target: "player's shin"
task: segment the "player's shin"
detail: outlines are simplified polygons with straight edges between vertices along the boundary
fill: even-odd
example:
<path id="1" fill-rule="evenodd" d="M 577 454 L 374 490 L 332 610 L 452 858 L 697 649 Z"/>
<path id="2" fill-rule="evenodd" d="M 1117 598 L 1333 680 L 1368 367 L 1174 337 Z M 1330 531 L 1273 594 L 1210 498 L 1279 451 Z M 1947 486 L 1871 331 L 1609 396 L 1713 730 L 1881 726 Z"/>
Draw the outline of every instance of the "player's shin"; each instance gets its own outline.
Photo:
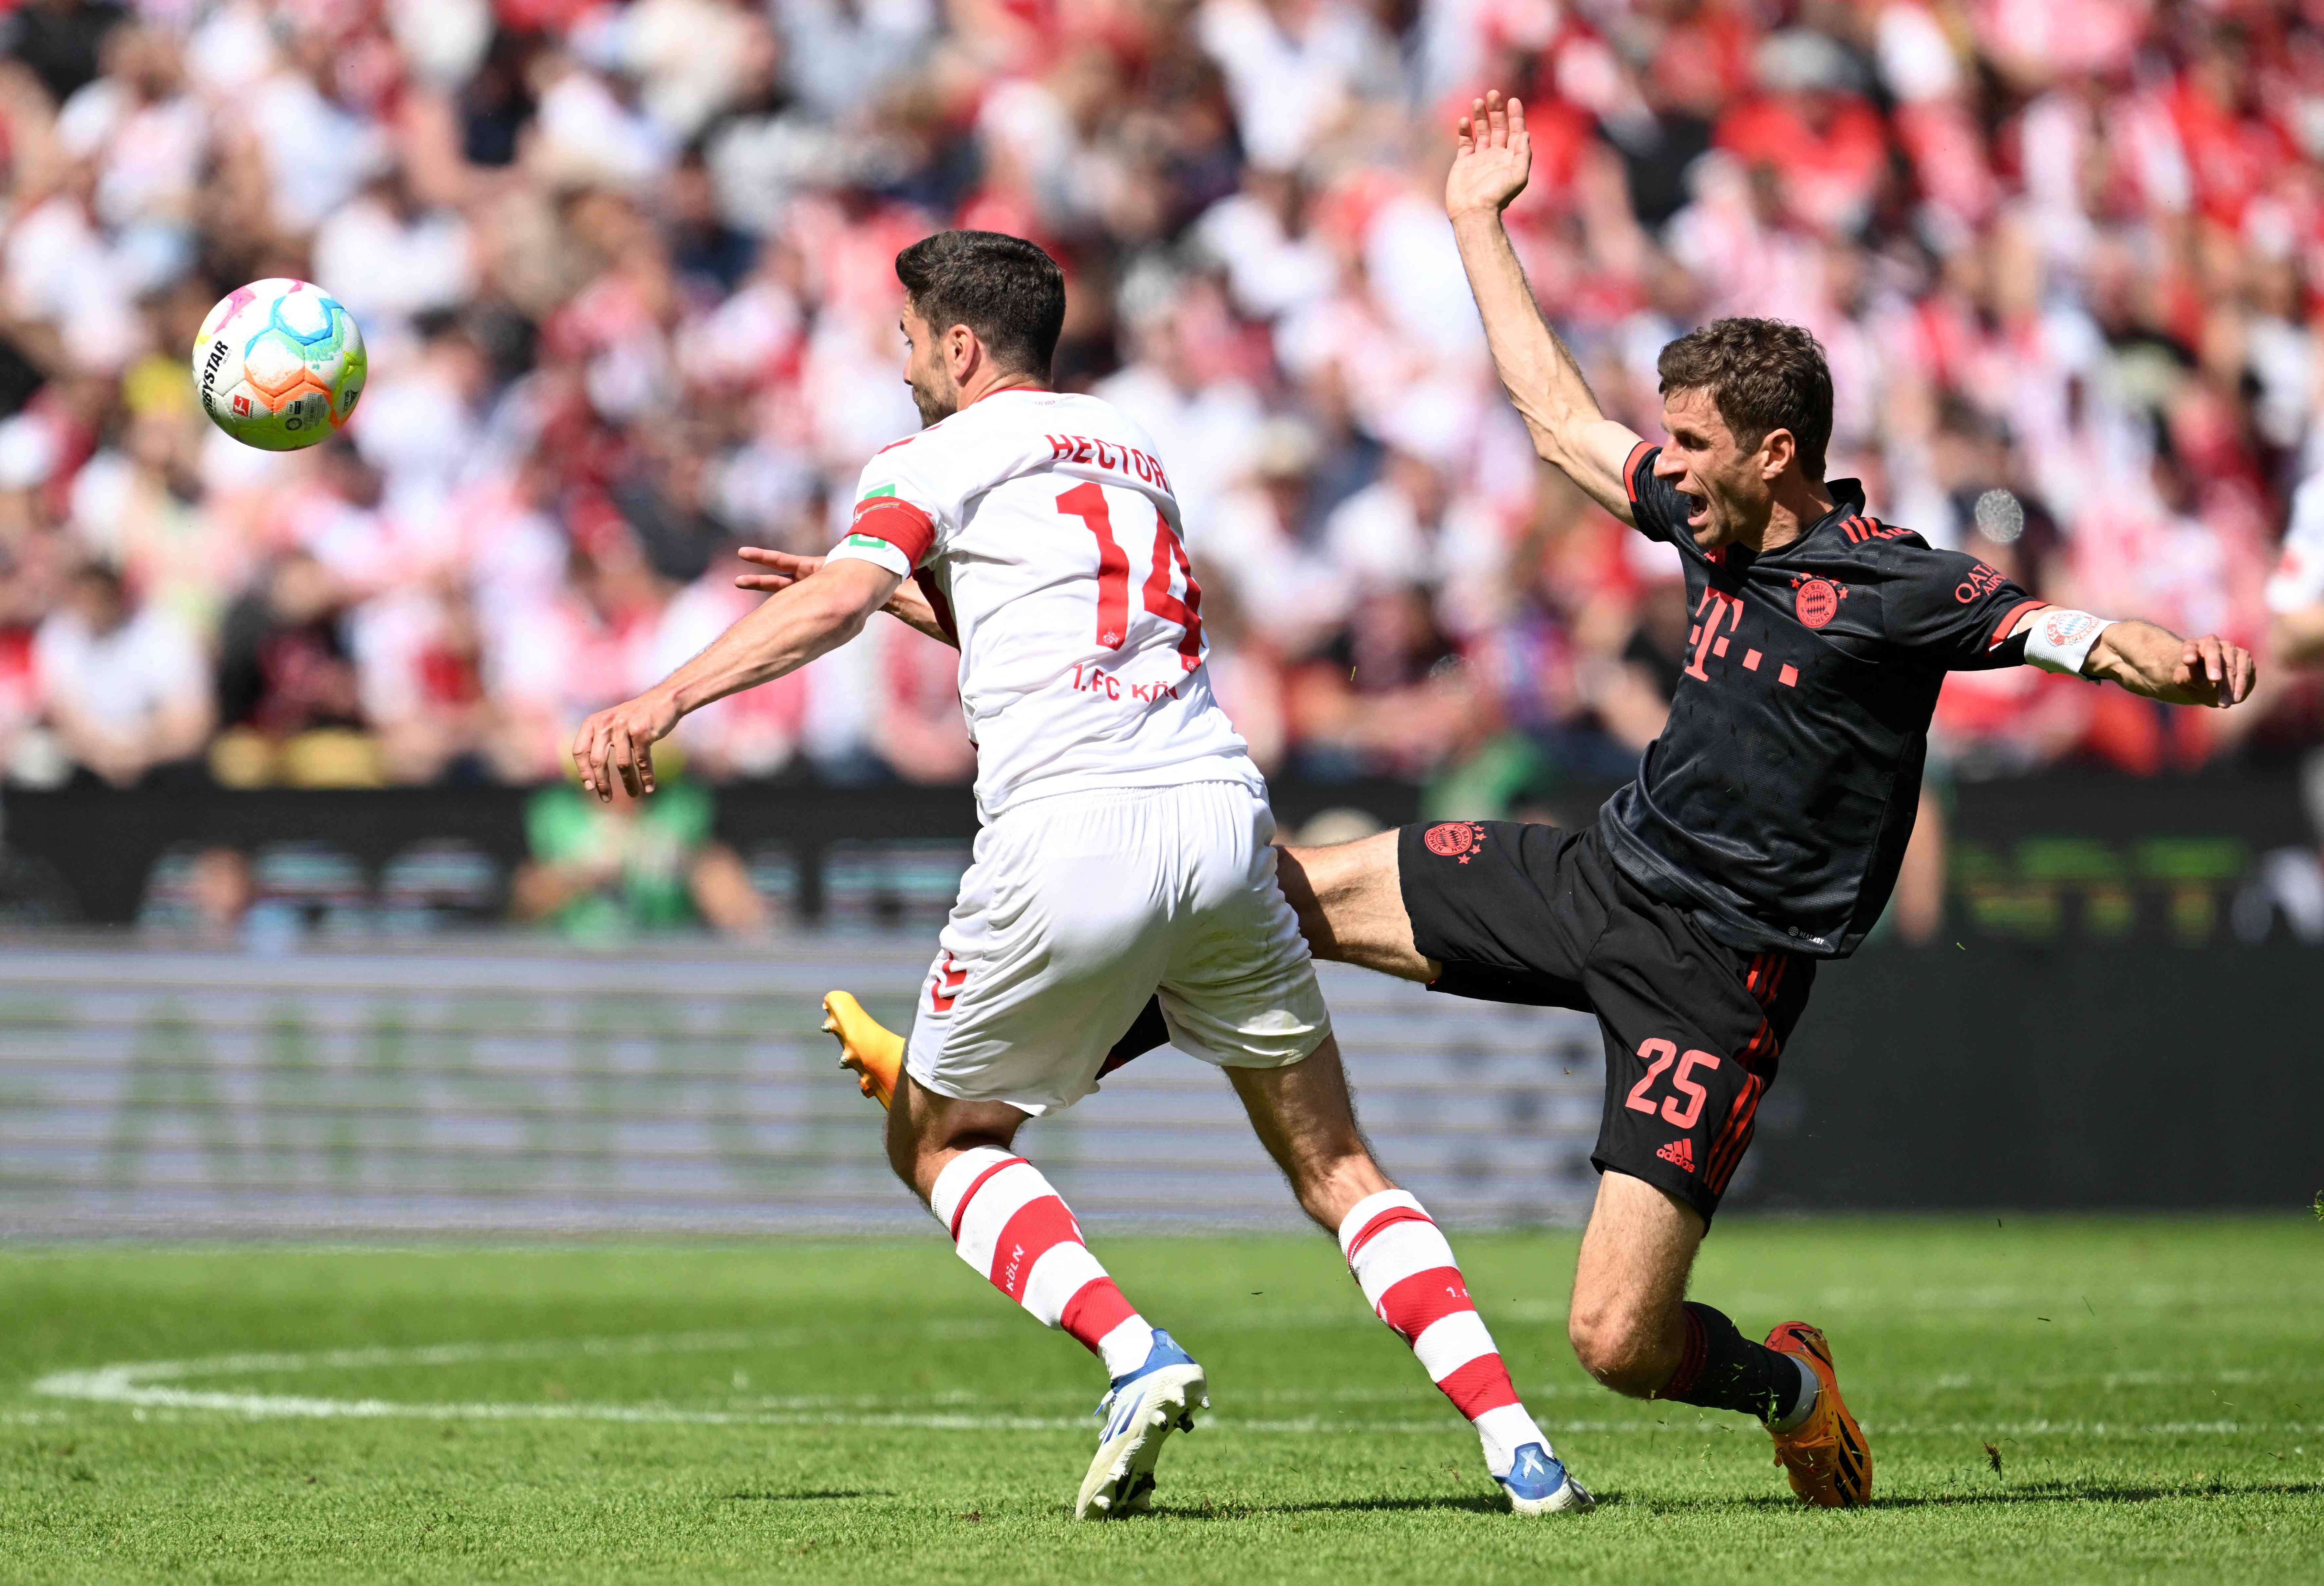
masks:
<path id="1" fill-rule="evenodd" d="M 1471 1301 L 1449 1243 L 1414 1195 L 1400 1190 L 1387 1190 L 1368 1196 L 1352 1208 L 1340 1226 L 1339 1240 L 1353 1275 L 1376 1314 L 1406 1341 L 1433 1380 L 1478 1431 L 1489 1472 L 1506 1480 L 1521 1451 L 1536 1443 L 1546 1459 L 1550 1445 L 1520 1401 L 1495 1344 Z"/>
<path id="2" fill-rule="evenodd" d="M 948 1228 L 960 1257 L 1045 1325 L 1068 1332 L 1102 1360 L 1111 1379 L 1135 1371 L 1145 1362 L 1153 1345 L 1154 1331 L 1139 1314 L 1084 1243 L 1070 1211 L 1039 1171 L 1025 1159 L 1000 1148 L 982 1147 L 962 1152 L 945 1166 L 930 1190 L 930 1210 Z"/>

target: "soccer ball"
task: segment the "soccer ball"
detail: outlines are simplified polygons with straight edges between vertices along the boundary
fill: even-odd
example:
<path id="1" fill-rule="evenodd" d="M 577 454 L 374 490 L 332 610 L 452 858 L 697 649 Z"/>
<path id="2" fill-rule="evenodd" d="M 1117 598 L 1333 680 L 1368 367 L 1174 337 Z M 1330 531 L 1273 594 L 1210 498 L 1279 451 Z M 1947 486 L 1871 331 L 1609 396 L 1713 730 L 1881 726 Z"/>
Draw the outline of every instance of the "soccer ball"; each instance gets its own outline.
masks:
<path id="1" fill-rule="evenodd" d="M 339 429 L 351 416 L 365 383 L 367 360 L 361 334 L 353 318 L 337 300 L 308 281 L 273 277 L 240 287 L 213 307 L 203 322 L 192 355 L 192 373 L 204 410 L 217 426 L 235 439 L 262 449 L 285 451 L 312 446 Z"/>

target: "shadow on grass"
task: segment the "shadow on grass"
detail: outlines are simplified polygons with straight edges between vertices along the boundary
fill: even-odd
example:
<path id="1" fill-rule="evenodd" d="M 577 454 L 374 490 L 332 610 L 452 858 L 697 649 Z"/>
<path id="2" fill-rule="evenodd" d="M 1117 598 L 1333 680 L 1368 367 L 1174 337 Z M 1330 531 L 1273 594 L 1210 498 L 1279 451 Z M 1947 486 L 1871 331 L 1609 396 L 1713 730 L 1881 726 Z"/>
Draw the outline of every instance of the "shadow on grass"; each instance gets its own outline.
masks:
<path id="1" fill-rule="evenodd" d="M 863 1489 L 799 1489 L 784 1491 L 738 1491 L 722 1496 L 724 1501 L 779 1502 L 797 1502 L 827 1500 L 846 1500 L 893 1497 L 890 1492 Z"/>
<path id="2" fill-rule="evenodd" d="M 1181 1508 L 1157 1506 L 1152 1512 L 1152 1518 L 1190 1521 L 1228 1521 L 1307 1514 L 1466 1512 L 1507 1516 L 1507 1504 L 1498 1496 L 1480 1494 L 1450 1494 L 1437 1497 L 1354 1498 L 1272 1504 L 1237 1503 L 1225 1505 Z M 1620 1498 L 1601 1493 L 1595 1496 L 1600 1508 L 1620 1503 Z"/>
<path id="3" fill-rule="evenodd" d="M 1871 1510 L 1942 1509 L 2034 1504 L 2128 1505 L 2178 1498 L 2324 1496 L 2324 1481 L 2209 1483 L 2174 1487 L 2046 1482 L 1975 1492 L 1876 1498 Z M 1496 1497 L 1481 1494 L 1450 1494 L 1439 1497 L 1357 1498 L 1275 1504 L 1240 1503 L 1185 1508 L 1157 1506 L 1148 1519 L 1174 1522 L 1228 1522 L 1308 1514 L 1469 1513 L 1506 1515 L 1506 1506 Z M 1800 1500 L 1786 1495 L 1752 1495 L 1729 1498 L 1635 1498 L 1631 1501 L 1656 1513 L 1721 1511 L 1800 1512 Z M 1625 1502 L 1622 1493 L 1596 1493 L 1600 1508 L 1619 1508 Z"/>
<path id="4" fill-rule="evenodd" d="M 2324 1495 L 2324 1481 L 2285 1482 L 2215 1482 L 2172 1487 L 2112 1485 L 2081 1482 L 2041 1482 L 1980 1492 L 1968 1491 L 1921 1496 L 1875 1497 L 1870 1509 L 1961 1508 L 1999 1505 L 2052 1504 L 2133 1504 L 2178 1498 Z M 1651 1506 L 1658 1510 L 1796 1510 L 1802 1507 L 1797 1498 L 1781 1495 L 1753 1495 L 1748 1497 L 1683 1498 L 1657 1501 Z"/>

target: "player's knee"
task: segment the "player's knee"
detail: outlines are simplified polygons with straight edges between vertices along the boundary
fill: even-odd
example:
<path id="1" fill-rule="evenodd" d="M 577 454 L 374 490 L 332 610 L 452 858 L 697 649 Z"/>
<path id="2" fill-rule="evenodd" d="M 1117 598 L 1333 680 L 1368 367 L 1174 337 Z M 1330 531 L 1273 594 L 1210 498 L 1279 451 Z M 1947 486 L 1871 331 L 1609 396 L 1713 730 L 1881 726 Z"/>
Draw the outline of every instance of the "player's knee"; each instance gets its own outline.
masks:
<path id="1" fill-rule="evenodd" d="M 1632 1397 L 1650 1397 L 1667 1379 L 1674 1363 L 1665 1359 L 1658 1330 L 1641 1324 L 1641 1319 L 1617 1307 L 1585 1305 L 1578 1299 L 1569 1316 L 1569 1338 L 1579 1362 L 1600 1384 Z"/>

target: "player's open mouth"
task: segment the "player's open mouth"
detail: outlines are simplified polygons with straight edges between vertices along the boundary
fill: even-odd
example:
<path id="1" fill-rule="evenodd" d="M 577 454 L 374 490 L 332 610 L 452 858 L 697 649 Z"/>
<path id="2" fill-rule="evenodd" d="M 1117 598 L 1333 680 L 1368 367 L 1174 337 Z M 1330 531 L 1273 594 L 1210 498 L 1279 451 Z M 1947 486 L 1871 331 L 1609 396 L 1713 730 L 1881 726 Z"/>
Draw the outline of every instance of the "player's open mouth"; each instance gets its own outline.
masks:
<path id="1" fill-rule="evenodd" d="M 1683 492 L 1679 492 L 1689 507 L 1686 521 L 1691 528 L 1700 528 L 1708 521 L 1708 498 Z"/>

